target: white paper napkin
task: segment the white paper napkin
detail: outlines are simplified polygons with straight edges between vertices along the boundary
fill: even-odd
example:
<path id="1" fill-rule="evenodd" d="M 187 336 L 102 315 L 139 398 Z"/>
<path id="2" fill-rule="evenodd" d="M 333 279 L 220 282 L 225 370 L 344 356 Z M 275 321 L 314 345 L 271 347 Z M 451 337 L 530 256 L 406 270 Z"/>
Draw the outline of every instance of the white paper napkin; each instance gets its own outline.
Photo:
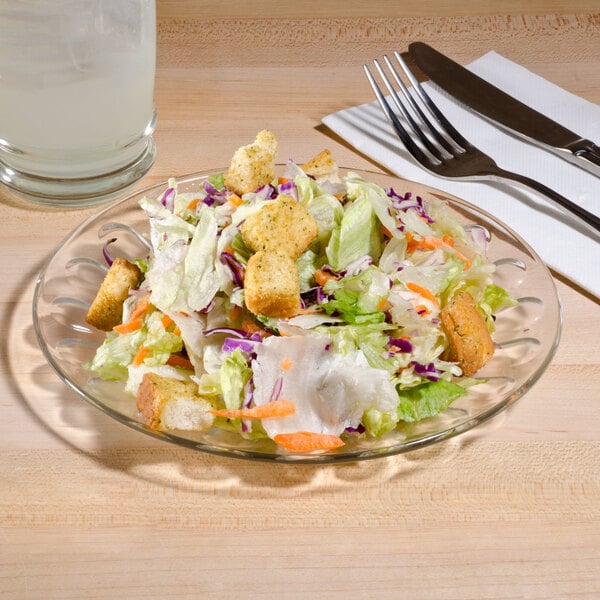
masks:
<path id="1" fill-rule="evenodd" d="M 567 217 L 549 201 L 532 191 L 507 183 L 458 182 L 438 177 L 423 170 L 406 151 L 388 123 L 376 102 L 341 110 L 325 117 L 323 123 L 358 150 L 401 177 L 429 185 L 464 199 L 496 216 L 524 238 L 550 267 L 600 299 L 600 238 L 587 234 L 573 218 Z M 600 215 L 600 179 L 537 147 L 520 140 L 472 113 L 430 83 L 425 83 L 428 93 L 453 124 L 467 139 L 494 158 L 499 166 L 528 176 L 541 182 L 590 211 Z M 564 90 L 494 52 L 490 52 L 469 65 L 469 69 L 506 92 L 585 138 L 600 144 L 600 107 Z M 364 77 L 366 89 L 370 88 Z"/>

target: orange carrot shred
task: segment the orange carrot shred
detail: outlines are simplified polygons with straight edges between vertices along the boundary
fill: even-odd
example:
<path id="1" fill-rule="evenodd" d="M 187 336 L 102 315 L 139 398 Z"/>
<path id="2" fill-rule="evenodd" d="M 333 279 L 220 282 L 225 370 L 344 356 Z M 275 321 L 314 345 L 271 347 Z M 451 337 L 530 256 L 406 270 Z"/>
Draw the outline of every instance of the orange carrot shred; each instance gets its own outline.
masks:
<path id="1" fill-rule="evenodd" d="M 430 314 L 432 312 L 424 305 L 417 305 L 415 308 L 416 312 L 422 317 L 424 317 Z"/>
<path id="2" fill-rule="evenodd" d="M 143 318 L 137 318 L 124 323 L 113 327 L 113 330 L 121 334 L 127 334 L 136 331 L 142 327 L 143 323 Z"/>
<path id="3" fill-rule="evenodd" d="M 293 365 L 293 361 L 286 357 L 281 361 L 281 362 L 280 366 L 283 371 L 288 371 Z"/>
<path id="4" fill-rule="evenodd" d="M 386 298 L 383 298 L 379 301 L 378 306 L 378 310 L 383 311 L 387 310 L 389 309 L 391 305 L 390 304 Z"/>
<path id="5" fill-rule="evenodd" d="M 274 441 L 281 447 L 289 451 L 302 452 L 317 450 L 325 450 L 334 449 L 343 446 L 344 444 L 340 437 L 330 434 L 301 431 L 299 432 L 278 434 L 273 437 Z"/>
<path id="6" fill-rule="evenodd" d="M 408 289 L 419 294 L 423 297 L 429 300 L 438 307 L 439 305 L 439 301 L 431 291 L 415 283 L 410 282 L 406 284 Z"/>
<path id="7" fill-rule="evenodd" d="M 261 338 L 268 337 L 270 334 L 254 322 L 250 320 L 244 320 L 241 325 L 241 329 L 248 334 L 251 335 L 255 333 L 259 335 Z"/>
<path id="8" fill-rule="evenodd" d="M 201 199 L 199 198 L 194 198 L 188 203 L 187 208 L 190 210 L 195 210 L 200 202 L 201 202 Z"/>
<path id="9" fill-rule="evenodd" d="M 129 320 L 133 320 L 140 317 L 147 311 L 150 306 L 150 295 L 145 295 L 135 304 L 129 316 Z"/>
<path id="10" fill-rule="evenodd" d="M 465 266 L 464 266 L 463 270 L 467 270 L 471 267 L 472 263 L 472 261 L 466 256 L 457 250 L 454 250 L 456 257 L 465 262 Z"/>
<path id="11" fill-rule="evenodd" d="M 242 198 L 237 195 L 238 194 L 232 193 L 227 196 L 229 202 L 235 207 L 236 207 L 240 206 L 243 202 Z"/>
<path id="12" fill-rule="evenodd" d="M 191 361 L 186 357 L 179 354 L 171 354 L 167 360 L 166 364 L 170 366 L 186 368 L 194 371 L 194 367 Z"/>
<path id="13" fill-rule="evenodd" d="M 166 329 L 174 322 L 172 318 L 169 316 L 165 314 L 161 319 L 161 322 L 164 328 Z"/>
<path id="14" fill-rule="evenodd" d="M 149 353 L 149 349 L 145 346 L 141 345 L 134 356 L 132 362 L 134 366 L 140 366 Z"/>
<path id="15" fill-rule="evenodd" d="M 242 307 L 234 304 L 231 308 L 228 315 L 230 320 L 232 321 L 236 321 L 241 315 L 243 311 Z"/>
<path id="16" fill-rule="evenodd" d="M 328 281 L 332 279 L 339 279 L 339 277 L 333 274 L 328 272 L 321 269 L 315 270 L 314 276 L 315 280 L 318 285 L 322 286 Z"/>
<path id="17" fill-rule="evenodd" d="M 391 232 L 384 225 L 380 225 L 380 230 L 382 234 L 386 237 L 390 239 L 393 237 Z"/>
<path id="18" fill-rule="evenodd" d="M 296 406 L 292 401 L 284 399 L 278 399 L 263 405 L 250 408 L 210 410 L 209 412 L 217 416 L 227 418 L 241 418 L 245 419 L 252 418 L 262 419 L 287 417 L 295 414 Z"/>

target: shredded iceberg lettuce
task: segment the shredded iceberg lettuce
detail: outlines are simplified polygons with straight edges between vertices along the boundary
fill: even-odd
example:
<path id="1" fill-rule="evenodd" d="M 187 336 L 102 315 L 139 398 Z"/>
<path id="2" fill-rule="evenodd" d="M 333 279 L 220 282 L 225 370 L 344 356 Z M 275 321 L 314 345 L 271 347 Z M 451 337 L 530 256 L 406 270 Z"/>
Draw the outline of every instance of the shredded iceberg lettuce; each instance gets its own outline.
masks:
<path id="1" fill-rule="evenodd" d="M 385 189 L 351 172 L 340 182 L 322 181 L 308 175 L 291 160 L 286 169 L 286 178 L 239 197 L 232 198 L 222 174 L 211 177 L 193 192 L 179 193 L 175 179 L 159 198 L 144 198 L 139 205 L 148 217 L 152 253 L 139 259 L 145 277 L 139 291 L 150 296 L 150 308 L 142 315 L 142 325 L 126 334 L 111 330 L 87 366 L 105 380 L 124 380 L 126 390 L 134 395 L 146 371 L 197 382 L 198 393 L 223 410 L 245 410 L 284 398 L 295 403 L 295 414 L 284 418 L 249 419 L 217 417 L 215 425 L 251 438 L 310 431 L 316 434 L 382 436 L 403 422 L 414 422 L 434 416 L 463 396 L 472 380 L 465 380 L 457 363 L 447 360 L 448 340 L 440 324 L 442 307 L 459 291 L 469 291 L 490 332 L 494 331 L 494 315 L 516 302 L 493 281 L 494 267 L 483 255 L 484 248 L 470 237 L 443 201 Z M 244 303 L 244 271 L 251 254 L 240 234 L 239 225 L 279 194 L 287 194 L 306 207 L 317 223 L 318 235 L 297 261 L 303 313 L 286 320 L 250 313 Z M 127 322 L 135 301 L 127 301 L 123 317 Z"/>

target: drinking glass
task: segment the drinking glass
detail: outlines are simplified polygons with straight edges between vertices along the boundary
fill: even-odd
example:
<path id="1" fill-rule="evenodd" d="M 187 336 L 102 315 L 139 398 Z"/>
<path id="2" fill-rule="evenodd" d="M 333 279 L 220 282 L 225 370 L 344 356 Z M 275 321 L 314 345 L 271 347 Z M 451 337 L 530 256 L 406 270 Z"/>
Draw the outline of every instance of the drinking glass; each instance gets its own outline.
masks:
<path id="1" fill-rule="evenodd" d="M 156 121 L 153 99 L 156 45 L 156 15 L 155 0 L 0 0 L 0 182 L 18 194 L 41 204 L 57 206 L 87 206 L 111 199 L 145 175 L 155 160 L 155 146 L 151 137 Z"/>

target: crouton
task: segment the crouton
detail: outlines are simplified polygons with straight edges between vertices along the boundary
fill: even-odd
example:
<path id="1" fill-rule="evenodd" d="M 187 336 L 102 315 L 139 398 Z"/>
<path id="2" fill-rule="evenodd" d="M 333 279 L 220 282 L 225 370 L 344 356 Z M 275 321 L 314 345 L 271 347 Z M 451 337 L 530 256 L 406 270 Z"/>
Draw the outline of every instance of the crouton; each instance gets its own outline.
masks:
<path id="1" fill-rule="evenodd" d="M 323 179 L 338 180 L 338 166 L 329 150 L 325 149 L 303 165 L 302 168 L 307 174 L 311 175 L 317 179 Z"/>
<path id="2" fill-rule="evenodd" d="M 141 414 L 144 423 L 153 429 L 168 430 L 205 431 L 211 427 L 215 417 L 209 411 L 214 407 L 206 400 L 197 394 L 197 385 L 191 381 L 185 381 L 167 377 L 162 377 L 154 373 L 149 372 L 144 375 L 138 391 L 137 400 L 137 406 Z"/>
<path id="3" fill-rule="evenodd" d="M 478 310 L 472 297 L 468 292 L 463 291 L 458 293 L 450 299 L 441 312 L 441 318 L 442 326 L 450 345 L 448 358 L 458 363 L 465 376 L 470 376 L 484 366 L 492 356 L 494 352 L 494 345 L 483 318 Z"/>
<path id="4" fill-rule="evenodd" d="M 255 140 L 252 144 L 238 148 L 232 157 L 229 168 L 225 175 L 225 185 L 231 190 L 240 195 L 251 192 L 272 181 L 275 177 L 275 158 L 278 148 L 278 143 L 274 135 L 266 129 L 258 133 Z"/>
<path id="5" fill-rule="evenodd" d="M 140 269 L 135 265 L 122 258 L 116 258 L 109 269 L 86 315 L 86 322 L 100 330 L 109 331 L 115 326 L 121 323 L 123 311 L 123 303 L 128 296 L 130 290 L 138 286 L 142 276 Z"/>
<path id="6" fill-rule="evenodd" d="M 248 217 L 240 227 L 242 237 L 247 247 L 253 251 L 272 251 L 285 254 L 296 260 L 317 236 L 318 230 L 316 221 L 306 208 L 289 195 L 281 194 L 274 200 L 266 204 L 257 212 Z"/>
<path id="7" fill-rule="evenodd" d="M 246 266 L 244 281 L 245 302 L 248 309 L 256 315 L 263 315 L 280 318 L 288 318 L 298 313 L 301 307 L 298 267 L 294 259 L 282 253 L 258 251 L 251 256 Z"/>

